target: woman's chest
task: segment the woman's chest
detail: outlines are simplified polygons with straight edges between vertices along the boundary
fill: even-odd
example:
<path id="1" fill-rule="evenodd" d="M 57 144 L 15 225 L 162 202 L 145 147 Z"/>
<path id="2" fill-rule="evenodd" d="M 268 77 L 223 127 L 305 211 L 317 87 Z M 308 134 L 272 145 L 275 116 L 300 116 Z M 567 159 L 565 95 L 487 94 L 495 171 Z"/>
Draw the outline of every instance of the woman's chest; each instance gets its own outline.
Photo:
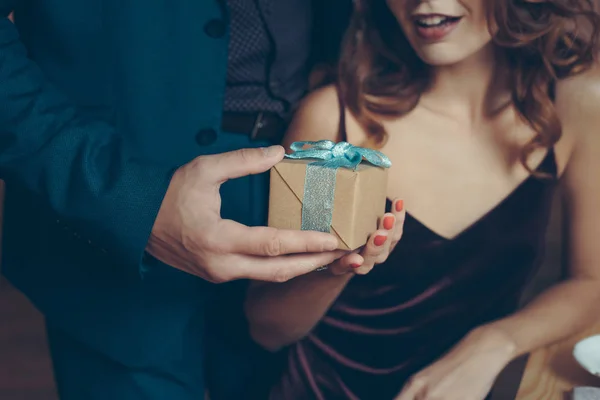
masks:
<path id="1" fill-rule="evenodd" d="M 502 203 L 527 181 L 534 179 L 520 161 L 521 149 L 530 132 L 525 128 L 518 126 L 504 133 L 499 130 L 510 128 L 504 124 L 484 126 L 479 132 L 462 132 L 460 126 L 438 121 L 416 121 L 407 119 L 388 128 L 389 139 L 382 151 L 393 161 L 389 173 L 387 194 L 389 198 L 403 198 L 409 213 L 441 237 L 451 240 Z M 548 154 L 548 149 L 541 149 L 530 155 L 528 163 L 532 170 L 540 169 Z"/>

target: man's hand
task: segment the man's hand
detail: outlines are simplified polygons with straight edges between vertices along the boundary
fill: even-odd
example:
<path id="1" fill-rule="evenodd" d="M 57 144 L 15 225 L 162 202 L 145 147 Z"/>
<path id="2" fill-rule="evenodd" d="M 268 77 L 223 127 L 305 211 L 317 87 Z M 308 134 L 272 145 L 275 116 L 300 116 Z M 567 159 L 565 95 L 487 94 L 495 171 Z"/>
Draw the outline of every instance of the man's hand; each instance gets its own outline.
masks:
<path id="1" fill-rule="evenodd" d="M 312 271 L 319 267 L 330 263 L 345 254 L 335 250 L 339 244 L 333 235 L 318 232 L 282 230 L 266 227 L 248 227 L 230 220 L 222 220 L 220 214 L 221 200 L 219 190 L 221 184 L 230 179 L 264 172 L 283 159 L 284 151 L 280 145 L 264 149 L 244 149 L 222 154 L 198 157 L 175 172 L 160 209 L 147 246 L 147 252 L 164 263 L 212 282 L 218 283 L 239 279 L 248 279 L 281 282 Z"/>

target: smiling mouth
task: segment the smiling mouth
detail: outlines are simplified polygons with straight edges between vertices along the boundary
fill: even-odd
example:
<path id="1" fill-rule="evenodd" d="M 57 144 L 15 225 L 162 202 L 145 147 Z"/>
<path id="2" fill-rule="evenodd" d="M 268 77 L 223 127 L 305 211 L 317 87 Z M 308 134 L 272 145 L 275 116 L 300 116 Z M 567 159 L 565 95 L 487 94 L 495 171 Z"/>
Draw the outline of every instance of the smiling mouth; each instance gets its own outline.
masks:
<path id="1" fill-rule="evenodd" d="M 456 17 L 441 15 L 421 15 L 415 17 L 414 20 L 416 25 L 423 28 L 435 28 L 442 27 L 453 24 L 459 21 L 462 17 Z"/>
<path id="2" fill-rule="evenodd" d="M 416 28 L 416 32 L 420 37 L 428 42 L 436 42 L 442 40 L 454 30 L 458 25 L 462 17 L 451 16 L 439 14 L 420 14 L 414 16 L 413 19 Z"/>

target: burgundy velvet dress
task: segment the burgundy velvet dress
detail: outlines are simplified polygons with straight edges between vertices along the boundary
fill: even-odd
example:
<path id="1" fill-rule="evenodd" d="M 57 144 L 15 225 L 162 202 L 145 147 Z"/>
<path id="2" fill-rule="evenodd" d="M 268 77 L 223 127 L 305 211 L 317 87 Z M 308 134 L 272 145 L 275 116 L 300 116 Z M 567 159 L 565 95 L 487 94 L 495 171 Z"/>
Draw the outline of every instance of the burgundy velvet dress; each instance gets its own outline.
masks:
<path id="1" fill-rule="evenodd" d="M 320 322 L 308 336 L 288 349 L 284 370 L 270 394 L 270 400 L 338 399 L 391 400 L 397 395 L 409 377 L 434 361 L 453 346 L 473 328 L 511 313 L 517 308 L 523 289 L 536 270 L 541 260 L 552 194 L 556 185 L 556 179 L 540 179 L 532 176 L 519 185 L 511 194 L 479 220 L 453 239 L 443 238 L 408 214 L 402 239 L 385 263 L 377 266 L 367 275 L 354 277 Z M 551 148 L 538 170 L 556 176 L 557 170 L 554 152 Z"/>

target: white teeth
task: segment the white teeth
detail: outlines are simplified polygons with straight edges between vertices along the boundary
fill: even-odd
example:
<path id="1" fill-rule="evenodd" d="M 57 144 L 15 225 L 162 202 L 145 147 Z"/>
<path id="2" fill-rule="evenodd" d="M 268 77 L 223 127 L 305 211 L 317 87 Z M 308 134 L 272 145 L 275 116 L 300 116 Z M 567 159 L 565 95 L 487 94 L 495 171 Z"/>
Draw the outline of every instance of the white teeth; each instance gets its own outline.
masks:
<path id="1" fill-rule="evenodd" d="M 448 17 L 440 16 L 432 16 L 430 17 L 424 17 L 417 19 L 418 23 L 427 26 L 433 26 L 438 25 L 444 22 L 448 19 Z"/>

